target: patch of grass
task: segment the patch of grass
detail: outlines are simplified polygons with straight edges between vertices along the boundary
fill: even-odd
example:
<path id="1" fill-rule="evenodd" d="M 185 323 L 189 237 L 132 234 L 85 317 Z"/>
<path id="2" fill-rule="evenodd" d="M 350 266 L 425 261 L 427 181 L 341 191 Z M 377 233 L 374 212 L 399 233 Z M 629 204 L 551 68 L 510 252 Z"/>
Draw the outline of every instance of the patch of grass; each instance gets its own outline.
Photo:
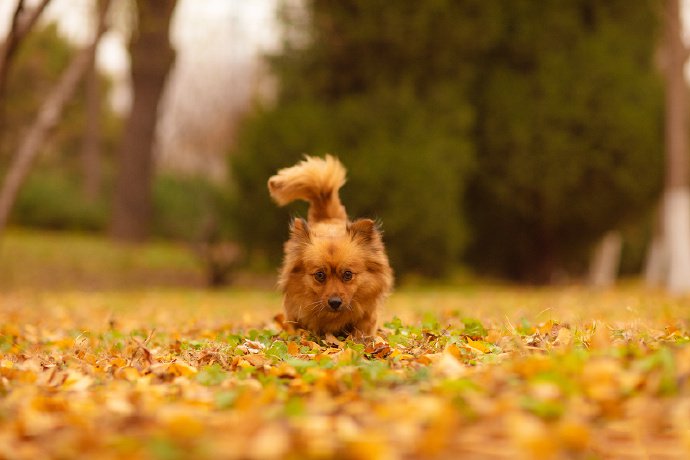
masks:
<path id="1" fill-rule="evenodd" d="M 202 286 L 203 278 L 201 267 L 189 248 L 182 244 L 158 241 L 139 246 L 115 243 L 102 236 L 69 232 L 54 232 L 10 229 L 0 241 L 0 289 L 108 289 L 150 286 Z"/>

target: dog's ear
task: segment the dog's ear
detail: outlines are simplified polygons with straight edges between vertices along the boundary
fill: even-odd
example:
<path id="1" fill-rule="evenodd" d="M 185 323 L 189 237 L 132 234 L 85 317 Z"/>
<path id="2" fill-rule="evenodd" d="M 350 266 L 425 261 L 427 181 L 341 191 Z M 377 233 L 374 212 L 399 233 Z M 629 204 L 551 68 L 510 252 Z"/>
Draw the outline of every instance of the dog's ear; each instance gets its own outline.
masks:
<path id="1" fill-rule="evenodd" d="M 347 230 L 352 240 L 358 240 L 367 243 L 377 240 L 379 235 L 378 229 L 376 223 L 370 219 L 359 219 L 347 225 Z"/>
<path id="2" fill-rule="evenodd" d="M 291 238 L 297 241 L 308 242 L 310 241 L 310 237 L 308 224 L 304 219 L 300 218 L 294 218 L 290 226 L 290 232 Z"/>

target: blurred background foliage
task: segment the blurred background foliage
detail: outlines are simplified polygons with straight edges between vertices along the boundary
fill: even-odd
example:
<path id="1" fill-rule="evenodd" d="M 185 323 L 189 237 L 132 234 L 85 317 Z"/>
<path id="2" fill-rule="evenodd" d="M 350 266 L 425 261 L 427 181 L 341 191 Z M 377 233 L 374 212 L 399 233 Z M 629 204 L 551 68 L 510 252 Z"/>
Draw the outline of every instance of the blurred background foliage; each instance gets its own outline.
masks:
<path id="1" fill-rule="evenodd" d="M 279 13 L 284 34 L 281 50 L 265 58 L 277 88 L 272 98 L 256 98 L 235 133 L 233 146 L 227 149 L 227 180 L 160 171 L 153 184 L 153 236 L 196 243 L 211 238 L 235 241 L 245 250 L 250 267 L 274 267 L 279 263 L 290 217 L 307 212 L 304 203 L 278 208 L 269 198 L 265 182 L 277 169 L 295 164 L 303 155 L 337 154 L 348 169 L 349 178 L 341 194 L 351 217 L 366 216 L 381 220 L 391 261 L 398 276 L 444 277 L 462 265 L 483 274 L 539 283 L 554 281 L 554 275 L 582 276 L 594 244 L 609 230 L 622 230 L 625 238 L 622 269 L 633 273 L 640 270 L 662 178 L 663 92 L 655 57 L 660 38 L 660 16 L 653 2 L 574 0 L 548 3 L 531 0 L 401 0 L 305 0 L 300 8 L 286 1 Z M 104 186 L 97 200 L 84 196 L 78 155 L 85 117 L 85 90 L 69 106 L 54 139 L 20 194 L 12 218 L 14 225 L 105 232 L 109 226 L 116 146 L 122 132 L 122 119 L 103 103 Z M 49 26 L 37 30 L 23 46 L 10 80 L 2 144 L 15 145 L 47 89 L 75 51 Z M 1 155 L 0 174 L 5 172 L 9 155 Z M 104 95 L 110 88 L 106 77 L 102 76 Z"/>
<path id="2" fill-rule="evenodd" d="M 54 230 L 70 230 L 106 232 L 109 225 L 114 168 L 114 155 L 122 130 L 122 118 L 107 104 L 102 104 L 101 122 L 102 130 L 100 141 L 104 165 L 104 183 L 102 192 L 94 199 L 83 193 L 84 174 L 81 162 L 80 151 L 83 140 L 86 116 L 86 85 L 82 83 L 76 96 L 63 115 L 58 129 L 20 193 L 12 217 L 12 223 L 16 225 Z M 17 145 L 40 105 L 60 74 L 77 52 L 76 48 L 60 35 L 54 22 L 33 31 L 19 50 L 8 84 L 2 143 L 6 148 Z M 226 184 L 216 184 L 204 177 L 173 175 L 163 172 L 156 177 L 152 185 L 154 206 L 153 237 L 195 242 L 201 239 L 209 226 L 217 221 L 225 236 L 234 225 L 229 220 L 233 212 L 228 196 L 230 189 Z M 102 99 L 106 99 L 110 86 L 107 76 L 100 74 Z M 0 154 L 0 178 L 5 172 L 11 156 Z"/>
<path id="3" fill-rule="evenodd" d="M 544 281 L 558 268 L 571 268 L 604 232 L 643 218 L 652 221 L 649 210 L 660 190 L 663 164 L 663 91 L 653 60 L 657 42 L 649 39 L 657 35 L 656 15 L 651 2 L 641 2 L 634 6 L 624 1 L 597 2 L 589 1 L 544 4 L 527 1 L 506 1 L 503 6 L 504 18 L 502 31 L 489 59 L 483 59 L 474 97 L 477 112 L 476 137 L 478 167 L 470 185 L 467 215 L 472 217 L 474 239 L 469 249 L 470 259 L 480 267 L 521 279 Z"/>
<path id="4" fill-rule="evenodd" d="M 279 256 L 280 241 L 286 237 L 286 218 L 300 208 L 277 211 L 267 198 L 263 180 L 277 169 L 291 164 L 304 153 L 336 152 L 350 169 L 351 180 L 342 191 L 349 214 L 381 217 L 395 271 L 440 277 L 462 261 L 483 272 L 525 281 L 546 282 L 559 270 L 581 273 L 594 243 L 608 230 L 651 219 L 651 208 L 662 184 L 662 86 L 653 62 L 659 18 L 650 2 L 602 2 L 582 0 L 546 4 L 529 0 L 396 2 L 358 0 L 336 1 L 307 1 L 310 22 L 302 16 L 284 12 L 288 31 L 284 51 L 270 60 L 281 86 L 275 104 L 259 109 L 245 124 L 231 165 L 245 215 L 252 209 L 252 220 L 239 235 L 248 247 Z"/>

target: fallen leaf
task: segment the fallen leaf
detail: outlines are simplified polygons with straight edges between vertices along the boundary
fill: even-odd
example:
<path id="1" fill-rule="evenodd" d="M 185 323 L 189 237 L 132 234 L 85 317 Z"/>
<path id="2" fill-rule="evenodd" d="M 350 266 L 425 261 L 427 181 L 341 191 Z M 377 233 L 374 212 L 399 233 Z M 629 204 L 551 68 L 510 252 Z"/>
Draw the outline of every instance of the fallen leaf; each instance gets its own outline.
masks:
<path id="1" fill-rule="evenodd" d="M 236 348 L 246 353 L 260 353 L 264 351 L 266 347 L 261 343 L 257 341 L 253 341 L 248 339 L 245 339 L 244 343 Z"/>
<path id="2" fill-rule="evenodd" d="M 114 374 L 116 378 L 125 380 L 130 381 L 134 381 L 138 379 L 141 375 L 138 369 L 131 366 L 125 366 L 127 367 L 122 367 L 116 370 Z"/>
<path id="3" fill-rule="evenodd" d="M 288 342 L 287 346 L 288 348 L 288 353 L 292 356 L 296 356 L 300 354 L 299 347 L 299 345 L 295 342 L 290 341 L 292 342 Z"/>
<path id="4" fill-rule="evenodd" d="M 187 377 L 192 376 L 198 373 L 198 370 L 193 366 L 187 363 L 180 361 L 176 361 L 168 365 L 167 372 L 174 374 L 172 375 Z"/>
<path id="5" fill-rule="evenodd" d="M 343 346 L 343 342 L 336 338 L 333 334 L 329 333 L 325 336 L 324 340 L 327 344 L 336 346 L 337 347 L 341 347 Z"/>
<path id="6" fill-rule="evenodd" d="M 445 350 L 437 359 L 433 360 L 433 368 L 435 373 L 446 377 L 457 378 L 463 376 L 466 372 L 466 366 L 461 363 L 453 354 Z"/>
<path id="7" fill-rule="evenodd" d="M 467 339 L 467 343 L 468 347 L 469 347 L 475 351 L 481 353 L 486 353 L 490 352 L 490 350 L 489 346 L 485 343 L 479 340 L 475 341 L 468 337 Z"/>
<path id="8" fill-rule="evenodd" d="M 561 327 L 558 331 L 556 338 L 554 341 L 554 345 L 563 347 L 567 347 L 571 345 L 573 336 L 571 330 L 565 327 Z"/>

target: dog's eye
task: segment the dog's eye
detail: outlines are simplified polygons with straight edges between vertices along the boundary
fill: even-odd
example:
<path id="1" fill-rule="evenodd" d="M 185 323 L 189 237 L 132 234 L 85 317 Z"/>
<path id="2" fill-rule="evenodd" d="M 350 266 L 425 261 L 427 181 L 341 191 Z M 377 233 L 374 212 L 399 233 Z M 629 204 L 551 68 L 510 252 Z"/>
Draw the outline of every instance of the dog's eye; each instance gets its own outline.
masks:
<path id="1" fill-rule="evenodd" d="M 353 277 L 353 274 L 350 270 L 346 270 L 342 275 L 342 280 L 345 281 L 351 281 Z"/>
<path id="2" fill-rule="evenodd" d="M 321 283 L 325 281 L 326 280 L 326 276 L 325 272 L 321 271 L 318 271 L 313 274 L 313 275 L 316 281 L 320 282 Z"/>

